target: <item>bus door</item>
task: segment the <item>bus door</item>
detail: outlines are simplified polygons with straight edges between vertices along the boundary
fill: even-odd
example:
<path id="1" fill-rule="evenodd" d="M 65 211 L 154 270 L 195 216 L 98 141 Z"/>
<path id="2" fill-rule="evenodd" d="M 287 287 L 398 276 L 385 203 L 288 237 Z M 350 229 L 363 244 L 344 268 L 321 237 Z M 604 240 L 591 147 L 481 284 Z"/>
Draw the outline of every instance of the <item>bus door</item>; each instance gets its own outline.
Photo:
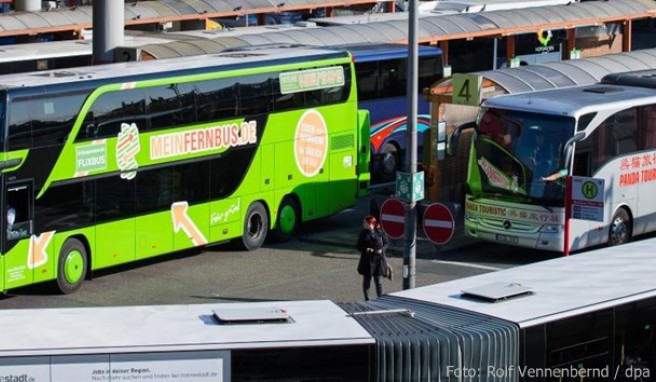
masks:
<path id="1" fill-rule="evenodd" d="M 33 234 L 34 218 L 33 187 L 32 181 L 7 184 L 4 193 L 5 216 L 3 233 L 4 239 L 2 269 L 2 290 L 23 286 L 33 283 L 35 269 L 44 264 L 47 260 L 46 248 L 31 248 L 32 241 L 29 237 Z"/>

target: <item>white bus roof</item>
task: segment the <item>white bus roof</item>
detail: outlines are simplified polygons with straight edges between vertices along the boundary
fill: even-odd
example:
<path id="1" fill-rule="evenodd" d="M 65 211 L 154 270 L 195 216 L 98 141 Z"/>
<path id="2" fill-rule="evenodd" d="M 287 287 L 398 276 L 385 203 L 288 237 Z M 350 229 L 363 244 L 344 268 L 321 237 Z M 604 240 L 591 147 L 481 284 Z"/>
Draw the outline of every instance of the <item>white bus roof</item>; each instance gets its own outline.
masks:
<path id="1" fill-rule="evenodd" d="M 291 301 L 143 306 L 4 310 L 0 316 L 3 338 L 0 344 L 0 357 L 29 355 L 90 354 L 122 352 L 204 350 L 216 350 L 357 344 L 374 344 L 373 337 L 333 302 L 322 300 L 318 301 Z M 270 312 L 282 309 L 291 317 L 290 322 L 276 323 L 219 324 L 212 312 L 220 309 Z"/>
<path id="2" fill-rule="evenodd" d="M 0 76 L 0 87 L 13 88 L 19 87 L 69 83 L 74 80 L 78 81 L 91 80 L 149 74 L 189 69 L 199 69 L 216 66 L 227 65 L 246 65 L 265 60 L 287 60 L 299 57 L 310 57 L 321 55 L 335 54 L 339 51 L 319 48 L 272 47 L 259 49 L 255 51 L 233 52 L 224 52 L 215 54 L 191 56 L 168 59 L 132 62 L 123 62 L 101 65 L 23 73 L 9 74 Z"/>
<path id="3" fill-rule="evenodd" d="M 655 239 L 647 239 L 623 245 L 605 248 L 503 270 L 391 294 L 393 296 L 429 302 L 483 314 L 516 323 L 521 327 L 528 327 L 557 319 L 576 315 L 618 304 L 656 295 L 656 262 L 654 258 Z M 493 302 L 470 298 L 462 292 L 472 290 L 493 295 L 503 289 L 498 286 L 505 286 L 507 290 L 531 289 L 532 293 Z"/>
<path id="4" fill-rule="evenodd" d="M 74 40 L 58 41 L 4 45 L 0 49 L 0 63 L 25 61 L 30 60 L 47 59 L 76 56 L 91 55 L 93 48 L 93 43 L 91 39 L 86 40 Z M 171 38 L 161 37 L 163 38 L 139 36 L 133 36 L 125 35 L 123 46 L 132 47 L 150 44 L 161 44 L 171 42 Z"/>
<path id="5" fill-rule="evenodd" d="M 489 98 L 482 103 L 482 107 L 489 107 L 539 113 L 562 116 L 576 116 L 601 109 L 626 108 L 640 104 L 656 102 L 656 89 L 652 89 L 640 87 L 600 84 L 593 84 L 546 90 L 542 91 L 503 95 L 496 96 Z"/>

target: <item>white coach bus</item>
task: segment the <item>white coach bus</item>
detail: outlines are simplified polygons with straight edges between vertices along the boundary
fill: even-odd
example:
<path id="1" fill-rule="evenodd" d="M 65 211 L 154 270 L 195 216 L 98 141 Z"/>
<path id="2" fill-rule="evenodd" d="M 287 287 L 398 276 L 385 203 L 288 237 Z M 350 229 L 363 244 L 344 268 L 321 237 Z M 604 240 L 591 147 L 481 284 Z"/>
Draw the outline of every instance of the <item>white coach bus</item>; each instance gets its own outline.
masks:
<path id="1" fill-rule="evenodd" d="M 656 230 L 656 111 L 656 71 L 649 70 L 608 76 L 597 84 L 528 93 L 492 97 L 482 103 L 468 164 L 465 215 L 465 231 L 468 235 L 490 241 L 551 251 L 564 251 L 565 195 L 565 177 L 570 175 L 605 179 L 603 221 L 571 219 L 568 244 L 571 251 L 604 244 L 614 245 L 626 243 L 634 236 Z"/>

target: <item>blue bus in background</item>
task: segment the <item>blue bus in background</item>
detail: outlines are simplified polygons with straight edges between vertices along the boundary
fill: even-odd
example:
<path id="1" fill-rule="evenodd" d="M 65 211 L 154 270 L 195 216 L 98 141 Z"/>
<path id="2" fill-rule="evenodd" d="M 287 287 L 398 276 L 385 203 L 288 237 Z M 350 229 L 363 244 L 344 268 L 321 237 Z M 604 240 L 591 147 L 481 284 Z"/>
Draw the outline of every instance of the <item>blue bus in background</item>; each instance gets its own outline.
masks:
<path id="1" fill-rule="evenodd" d="M 369 110 L 370 114 L 371 133 L 370 137 L 372 158 L 371 163 L 372 180 L 377 183 L 394 180 L 396 171 L 403 168 L 405 161 L 407 121 L 407 81 L 408 47 L 403 44 L 353 44 L 339 46 L 352 53 L 355 65 L 358 92 L 359 108 Z M 423 134 L 430 126 L 429 104 L 422 95 L 423 89 L 432 85 L 443 77 L 442 51 L 436 47 L 419 45 L 418 66 L 418 119 L 417 123 L 418 137 L 418 157 L 422 158 Z"/>

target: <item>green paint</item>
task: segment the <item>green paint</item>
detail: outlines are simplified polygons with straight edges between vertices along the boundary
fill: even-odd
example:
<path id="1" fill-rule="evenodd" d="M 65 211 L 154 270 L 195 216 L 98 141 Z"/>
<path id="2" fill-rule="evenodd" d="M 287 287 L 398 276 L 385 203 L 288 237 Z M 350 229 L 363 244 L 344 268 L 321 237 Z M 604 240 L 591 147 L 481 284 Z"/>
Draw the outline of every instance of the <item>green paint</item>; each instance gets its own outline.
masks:
<path id="1" fill-rule="evenodd" d="M 83 255 L 78 251 L 74 250 L 66 254 L 66 258 L 64 264 L 64 270 L 63 274 L 67 282 L 73 284 L 77 283 L 80 279 L 84 271 L 84 264 Z"/>
<path id="2" fill-rule="evenodd" d="M 261 202 L 268 210 L 271 229 L 281 223 L 281 229 L 290 231 L 300 221 L 322 218 L 354 205 L 357 193 L 368 189 L 369 131 L 368 112 L 358 111 L 353 64 L 350 56 L 277 65 L 176 77 L 167 77 L 125 85 L 119 82 L 101 86 L 91 91 L 81 108 L 58 158 L 42 187 L 36 187 L 37 200 L 55 185 L 90 181 L 105 176 L 114 176 L 120 184 L 140 184 L 142 171 L 164 168 L 193 160 L 217 158 L 233 150 L 254 149 L 255 154 L 246 172 L 233 192 L 218 199 L 190 201 L 186 215 L 192 230 L 211 244 L 241 237 L 244 229 L 244 213 L 253 202 Z M 87 114 L 104 94 L 120 97 L 123 88 L 145 89 L 155 86 L 168 86 L 173 83 L 192 85 L 196 82 L 283 71 L 281 92 L 294 92 L 342 86 L 347 83 L 342 65 L 350 65 L 351 87 L 345 102 L 318 106 L 313 109 L 325 122 L 327 155 L 320 172 L 312 177 L 304 177 L 294 161 L 295 128 L 308 108 L 273 112 L 256 120 L 266 122 L 265 126 L 254 125 L 256 119 L 237 116 L 229 119 L 175 126 L 160 130 L 147 129 L 144 119 L 126 120 L 127 126 L 114 136 L 75 142 L 80 130 L 88 128 Z M 61 247 L 72 235 L 88 243 L 91 271 L 196 246 L 185 229 L 174 230 L 171 210 L 159 210 L 152 213 L 124 217 L 117 215 L 113 220 L 91 226 L 72 226 L 58 230 L 48 250 L 48 262 L 33 269 L 27 267 L 30 239 L 22 239 L 0 258 L 0 291 L 55 279 Z M 190 141 L 207 145 L 212 132 L 229 136 L 231 145 L 219 145 L 216 140 L 211 150 L 184 151 L 187 146 L 178 146 L 174 155 L 153 156 L 151 144 L 156 140 L 161 153 L 167 154 L 166 143 L 185 144 Z M 74 284 L 83 274 L 81 253 L 71 252 L 65 260 L 64 277 Z M 298 197 L 300 210 L 306 213 L 304 217 L 296 216 L 290 208 L 284 209 L 281 222 L 277 222 L 275 212 L 286 194 Z M 176 199 L 173 203 L 185 202 L 185 196 L 196 192 L 192 183 L 188 188 L 169 190 Z M 335 136 L 355 144 L 333 150 L 330 142 Z M 27 162 L 22 161 L 19 165 L 2 171 L 7 176 L 17 176 Z M 27 158 L 29 149 L 5 153 L 5 158 Z M 60 90 L 57 85 L 46 85 L 44 90 L 54 98 Z M 232 125 L 237 125 L 237 135 L 233 135 Z M 162 191 L 158 189 L 153 195 L 157 198 Z M 126 179 L 118 179 L 118 174 L 126 175 Z M 176 139 L 164 141 L 167 135 Z M 43 232 L 34 232 L 36 238 Z"/>
<path id="3" fill-rule="evenodd" d="M 279 223 L 282 232 L 286 233 L 290 233 L 293 229 L 297 223 L 297 217 L 294 208 L 289 205 L 285 205 L 280 212 L 280 219 Z"/>

